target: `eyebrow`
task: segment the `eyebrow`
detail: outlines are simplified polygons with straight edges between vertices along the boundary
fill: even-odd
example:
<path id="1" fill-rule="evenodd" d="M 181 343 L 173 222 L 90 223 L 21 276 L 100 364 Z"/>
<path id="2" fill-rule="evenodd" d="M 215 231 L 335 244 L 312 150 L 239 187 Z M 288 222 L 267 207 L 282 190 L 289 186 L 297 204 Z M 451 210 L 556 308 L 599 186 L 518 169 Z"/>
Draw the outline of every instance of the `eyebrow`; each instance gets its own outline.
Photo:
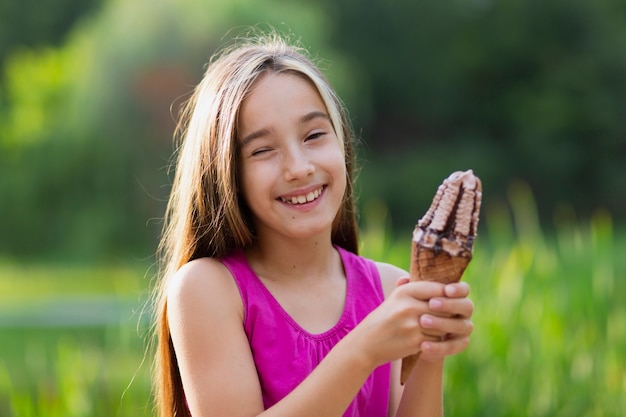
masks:
<path id="1" fill-rule="evenodd" d="M 240 144 L 241 147 L 245 147 L 251 142 L 256 139 L 270 134 L 270 128 L 262 128 L 247 135 L 241 139 Z M 330 121 L 330 117 L 327 113 L 320 111 L 313 111 L 306 114 L 300 118 L 299 123 L 303 124 L 317 118 L 321 118 Z"/>

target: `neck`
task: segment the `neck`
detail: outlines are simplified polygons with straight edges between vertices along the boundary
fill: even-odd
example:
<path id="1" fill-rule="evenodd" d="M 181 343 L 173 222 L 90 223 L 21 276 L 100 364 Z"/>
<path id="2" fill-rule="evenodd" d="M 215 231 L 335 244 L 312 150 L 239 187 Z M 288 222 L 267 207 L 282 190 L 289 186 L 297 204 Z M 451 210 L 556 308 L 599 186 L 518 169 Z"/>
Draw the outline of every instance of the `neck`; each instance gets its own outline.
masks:
<path id="1" fill-rule="evenodd" d="M 332 271 L 340 257 L 331 242 L 330 233 L 301 240 L 284 239 L 276 236 L 268 237 L 259 237 L 255 243 L 246 251 L 246 255 L 251 265 L 259 276 L 269 277 L 273 280 L 281 280 L 285 279 L 292 280 L 296 277 L 303 280 L 310 278 L 317 279 L 321 276 L 326 276 L 328 271 Z"/>

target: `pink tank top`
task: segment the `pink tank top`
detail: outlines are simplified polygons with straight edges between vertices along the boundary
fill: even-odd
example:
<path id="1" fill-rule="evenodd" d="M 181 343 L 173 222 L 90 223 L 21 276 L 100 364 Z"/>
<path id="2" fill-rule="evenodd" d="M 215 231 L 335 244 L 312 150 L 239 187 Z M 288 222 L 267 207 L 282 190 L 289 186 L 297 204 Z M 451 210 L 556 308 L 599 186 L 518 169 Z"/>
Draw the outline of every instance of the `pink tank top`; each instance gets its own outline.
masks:
<path id="1" fill-rule="evenodd" d="M 338 247 L 346 275 L 347 287 L 344 311 L 336 325 L 326 332 L 319 334 L 311 334 L 299 326 L 281 306 L 252 270 L 241 250 L 237 250 L 222 261 L 232 274 L 240 291 L 244 308 L 244 328 L 250 344 L 261 385 L 265 409 L 269 408 L 283 398 L 305 379 L 335 345 L 375 308 L 383 301 L 384 295 L 379 274 L 376 265 L 371 261 Z M 390 364 L 384 364 L 373 371 L 344 414 L 344 417 L 387 417 L 390 385 Z"/>

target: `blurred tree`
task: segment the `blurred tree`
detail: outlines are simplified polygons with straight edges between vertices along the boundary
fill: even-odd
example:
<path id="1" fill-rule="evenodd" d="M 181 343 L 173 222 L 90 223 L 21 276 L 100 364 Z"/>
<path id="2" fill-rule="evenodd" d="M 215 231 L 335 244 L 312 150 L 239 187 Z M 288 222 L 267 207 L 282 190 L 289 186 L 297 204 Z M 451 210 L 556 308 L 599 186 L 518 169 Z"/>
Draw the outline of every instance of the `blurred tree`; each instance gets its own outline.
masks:
<path id="1" fill-rule="evenodd" d="M 5 88 L 0 95 L 7 105 L 0 113 L 0 242 L 0 252 L 13 256 L 66 259 L 149 258 L 154 252 L 169 189 L 168 162 L 173 149 L 172 136 L 178 107 L 199 80 L 205 64 L 217 47 L 243 31 L 245 26 L 267 21 L 284 30 L 308 37 L 313 43 L 322 42 L 317 21 L 323 17 L 312 7 L 300 5 L 276 9 L 272 0 L 252 2 L 248 0 L 207 2 L 203 0 L 140 0 L 131 2 L 112 0 L 105 3 L 93 19 L 73 29 L 60 47 L 19 48 L 8 54 L 4 67 Z"/>
<path id="2" fill-rule="evenodd" d="M 10 51 L 18 47 L 51 46 L 60 44 L 66 35 L 80 18 L 97 10 L 103 0 L 6 0 L 0 3 L 0 66 Z"/>
<path id="3" fill-rule="evenodd" d="M 365 96 L 348 97 L 347 102 L 355 110 L 356 124 L 366 138 L 372 163 L 392 164 L 401 151 L 413 169 L 402 168 L 409 178 L 425 178 L 430 191 L 450 169 L 473 167 L 484 179 L 486 192 L 503 195 L 509 183 L 517 177 L 528 181 L 536 193 L 544 216 L 550 216 L 555 206 L 564 201 L 575 204 L 583 215 L 602 204 L 622 218 L 626 215 L 626 104 L 626 3 L 620 0 L 584 1 L 580 0 L 434 1 L 399 0 L 391 3 L 380 0 L 334 0 L 323 2 L 333 20 L 331 42 L 353 58 L 366 81 Z M 409 185 L 392 169 L 377 172 L 378 180 L 363 186 L 365 193 L 392 202 L 391 215 L 402 221 L 414 221 L 409 215 L 407 187 L 390 188 L 389 184 Z M 363 100 L 370 100 L 366 117 L 359 114 Z"/>
<path id="4" fill-rule="evenodd" d="M 545 218 L 562 200 L 575 205 L 579 214 L 604 205 L 619 218 L 626 218 L 625 130 L 626 108 L 626 5 L 619 0 L 546 0 L 467 1 L 397 0 L 391 4 L 382 0 L 298 2 L 279 0 L 168 0 L 104 1 L 90 0 L 97 14 L 58 37 L 40 35 L 38 46 L 15 48 L 3 57 L 0 96 L 0 252 L 18 256 L 44 255 L 92 259 L 124 256 L 147 257 L 154 252 L 170 180 L 166 170 L 173 147 L 171 139 L 178 107 L 197 82 L 212 52 L 251 25 L 272 26 L 295 37 L 321 59 L 321 65 L 346 102 L 363 141 L 364 169 L 360 175 L 361 206 L 378 199 L 388 205 L 393 226 L 406 231 L 426 207 L 439 183 L 451 170 L 472 168 L 483 178 L 486 202 L 505 197 L 507 187 L 517 177 L 530 183 Z M 1 30 L 20 32 L 7 16 L 23 13 L 22 4 L 0 5 Z M 40 4 L 34 14 L 49 4 L 71 6 L 67 2 Z M 11 44 L 33 45 L 35 41 L 20 40 Z"/>

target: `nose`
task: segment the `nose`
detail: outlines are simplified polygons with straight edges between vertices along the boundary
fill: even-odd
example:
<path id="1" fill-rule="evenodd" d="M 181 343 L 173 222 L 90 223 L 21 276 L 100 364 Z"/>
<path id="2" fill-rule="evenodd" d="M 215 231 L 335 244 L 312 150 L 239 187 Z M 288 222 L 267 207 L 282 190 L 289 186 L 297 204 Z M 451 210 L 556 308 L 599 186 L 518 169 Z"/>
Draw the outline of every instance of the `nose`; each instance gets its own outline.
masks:
<path id="1" fill-rule="evenodd" d="M 315 172 L 315 166 L 307 152 L 299 147 L 292 147 L 286 151 L 283 160 L 284 170 L 284 176 L 285 180 L 290 181 L 305 178 Z"/>

